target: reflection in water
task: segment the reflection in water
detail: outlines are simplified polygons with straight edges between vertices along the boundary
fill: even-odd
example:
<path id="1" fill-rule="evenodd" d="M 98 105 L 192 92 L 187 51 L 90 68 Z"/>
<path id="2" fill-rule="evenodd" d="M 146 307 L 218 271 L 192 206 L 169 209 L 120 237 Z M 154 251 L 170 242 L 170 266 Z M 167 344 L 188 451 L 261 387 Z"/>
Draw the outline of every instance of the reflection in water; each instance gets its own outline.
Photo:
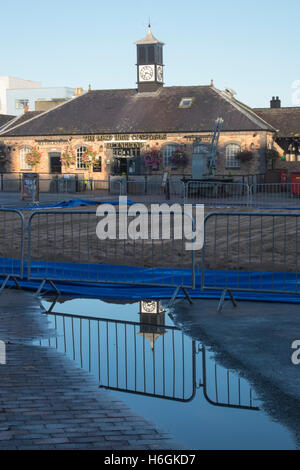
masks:
<path id="1" fill-rule="evenodd" d="M 158 301 L 140 301 L 139 318 L 138 322 L 81 316 L 64 313 L 52 312 L 53 304 L 47 314 L 53 317 L 56 330 L 62 332 L 62 336 L 47 340 L 49 346 L 53 346 L 67 354 L 82 367 L 96 374 L 101 388 L 184 402 L 191 401 L 195 396 L 197 388 L 202 388 L 206 400 L 213 405 L 253 410 L 259 409 L 253 404 L 252 389 L 250 385 L 235 374 L 218 366 L 212 359 L 207 360 L 207 356 L 204 346 L 184 334 L 179 328 L 166 324 L 165 318 L 166 312 Z"/>
<path id="2" fill-rule="evenodd" d="M 136 302 L 122 305 L 103 302 L 95 299 L 74 299 L 68 302 L 49 303 L 47 314 L 52 326 L 56 328 L 57 336 L 48 340 L 42 340 L 39 344 L 56 348 L 70 357 L 81 367 L 91 372 L 97 378 L 100 387 L 109 389 L 116 398 L 124 401 L 137 412 L 174 436 L 176 440 L 188 448 L 220 449 L 271 448 L 294 448 L 294 441 L 284 427 L 272 421 L 263 411 L 258 409 L 258 402 L 249 383 L 234 371 L 228 370 L 214 361 L 213 352 L 206 349 L 201 343 L 187 336 L 175 326 L 159 302 L 150 301 Z M 101 307 L 101 318 L 94 312 L 98 312 Z M 54 308 L 59 308 L 63 312 L 55 312 Z M 84 310 L 87 314 L 79 315 Z"/>

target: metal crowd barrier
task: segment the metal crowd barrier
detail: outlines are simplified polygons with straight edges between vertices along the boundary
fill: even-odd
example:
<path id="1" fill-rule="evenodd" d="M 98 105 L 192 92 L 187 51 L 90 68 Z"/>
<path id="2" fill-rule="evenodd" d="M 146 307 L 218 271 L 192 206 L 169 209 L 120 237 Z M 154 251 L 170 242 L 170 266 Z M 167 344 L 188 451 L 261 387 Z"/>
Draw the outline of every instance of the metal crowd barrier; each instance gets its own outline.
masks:
<path id="1" fill-rule="evenodd" d="M 74 198 L 78 198 L 93 199 L 101 197 L 114 196 L 119 196 L 121 193 L 121 181 L 116 179 L 110 180 L 96 180 L 87 178 L 83 179 L 67 178 L 60 178 L 58 179 L 55 178 L 51 179 L 39 179 L 39 191 L 41 196 L 48 194 L 59 199 L 66 196 Z"/>
<path id="2" fill-rule="evenodd" d="M 165 185 L 162 184 L 162 177 L 155 179 L 144 178 L 140 180 L 134 179 L 123 180 L 123 189 L 122 194 L 127 196 L 134 201 L 147 203 L 160 202 L 166 200 L 171 200 L 180 203 L 184 201 L 184 184 L 181 180 L 172 178 L 166 181 Z"/>
<path id="3" fill-rule="evenodd" d="M 24 219 L 23 215 L 20 211 L 12 209 L 5 209 L 1 208 L 0 211 L 0 276 L 5 277 L 0 289 L 0 293 L 2 292 L 10 278 L 12 278 L 17 286 L 18 286 L 17 278 L 23 278 L 24 264 Z"/>
<path id="4" fill-rule="evenodd" d="M 262 184 L 254 184 L 250 186 L 250 199 L 249 204 L 254 205 L 261 205 L 266 208 L 269 207 L 280 206 L 284 207 L 297 206 L 300 208 L 300 183 L 266 183 Z"/>
<path id="5" fill-rule="evenodd" d="M 232 205 L 237 206 L 249 206 L 249 185 L 242 183 L 232 183 L 217 181 L 214 182 L 210 181 L 188 181 L 185 186 L 185 192 L 184 203 L 196 204 L 199 203 L 209 206 L 221 206 L 225 205 L 228 206 Z"/>
<path id="6" fill-rule="evenodd" d="M 1 192 L 10 192 L 8 193 L 15 192 L 20 192 L 21 190 L 21 180 L 16 178 L 6 179 L 6 178 L 1 180 Z"/>
<path id="7" fill-rule="evenodd" d="M 86 178 L 77 179 L 73 177 L 71 178 L 62 178 L 39 178 L 39 196 L 40 202 L 55 201 L 59 201 L 66 198 L 66 197 L 74 199 L 78 198 L 93 199 L 104 197 L 117 197 L 122 194 L 122 184 L 120 179 L 101 180 L 97 180 Z M 18 179 L 8 179 L 4 178 L 1 183 L 1 193 L 16 193 L 16 198 L 19 198 L 19 194 L 21 189 L 21 181 Z"/>
<path id="8" fill-rule="evenodd" d="M 249 207 L 258 205 L 266 208 L 270 208 L 274 207 L 279 208 L 300 207 L 300 183 L 257 183 L 249 185 L 245 183 L 241 183 L 235 182 L 231 183 L 219 181 L 214 182 L 206 181 L 188 181 L 185 186 L 185 190 L 184 203 L 190 203 L 194 204 L 199 203 L 212 207 L 225 206 L 245 206 Z"/>
<path id="9" fill-rule="evenodd" d="M 300 214 L 294 213 L 276 213 L 216 212 L 206 216 L 204 223 L 204 246 L 202 252 L 202 290 L 221 290 L 222 294 L 219 309 L 221 308 L 227 292 L 233 301 L 232 291 L 290 294 L 300 294 L 299 275 L 300 251 L 299 235 L 300 225 Z"/>
<path id="10" fill-rule="evenodd" d="M 184 224 L 187 217 L 190 222 L 191 229 L 194 230 L 194 222 L 192 216 L 184 215 L 182 211 L 175 214 L 169 214 L 169 224 L 170 232 L 162 237 L 162 226 L 168 214 L 156 212 L 155 218 L 149 211 L 144 212 L 142 216 L 148 230 L 145 237 L 138 239 L 131 238 L 126 235 L 132 228 L 136 218 L 136 214 L 130 214 L 126 207 L 123 213 L 116 211 L 109 214 L 110 219 L 103 213 L 97 217 L 95 211 L 88 210 L 72 211 L 46 210 L 36 211 L 31 214 L 28 221 L 28 279 L 42 280 L 41 289 L 48 280 L 53 284 L 57 281 L 88 283 L 101 283 L 147 285 L 175 288 L 175 296 L 181 288 L 189 299 L 186 288 L 193 289 L 195 285 L 194 251 L 185 250 L 184 239 L 178 239 L 176 229 L 180 228 L 185 233 Z M 107 223 L 116 228 L 115 239 L 99 239 L 96 233 L 97 226 L 106 231 Z M 155 231 L 156 235 L 151 237 Z"/>

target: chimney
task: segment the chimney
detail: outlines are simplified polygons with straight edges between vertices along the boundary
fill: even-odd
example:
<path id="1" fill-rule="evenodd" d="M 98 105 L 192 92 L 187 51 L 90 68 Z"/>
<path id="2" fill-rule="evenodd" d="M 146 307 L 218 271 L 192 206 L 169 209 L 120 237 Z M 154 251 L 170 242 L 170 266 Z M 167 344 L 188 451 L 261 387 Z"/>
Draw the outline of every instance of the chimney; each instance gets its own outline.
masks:
<path id="1" fill-rule="evenodd" d="M 79 87 L 74 89 L 76 90 L 75 91 L 73 95 L 72 94 L 72 98 L 74 98 L 81 95 L 83 92 L 83 88 Z"/>
<path id="2" fill-rule="evenodd" d="M 277 95 L 276 98 L 273 96 L 271 101 L 270 102 L 270 108 L 275 109 L 281 108 L 281 101 Z"/>

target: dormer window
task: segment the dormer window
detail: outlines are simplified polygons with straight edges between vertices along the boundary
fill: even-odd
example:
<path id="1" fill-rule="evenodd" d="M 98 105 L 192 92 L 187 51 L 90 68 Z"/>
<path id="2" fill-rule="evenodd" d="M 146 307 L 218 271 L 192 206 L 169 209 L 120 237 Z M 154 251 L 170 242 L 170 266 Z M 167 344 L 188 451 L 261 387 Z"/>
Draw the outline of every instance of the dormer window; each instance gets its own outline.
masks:
<path id="1" fill-rule="evenodd" d="M 189 108 L 191 107 L 194 100 L 194 98 L 182 98 L 179 105 L 180 108 Z"/>

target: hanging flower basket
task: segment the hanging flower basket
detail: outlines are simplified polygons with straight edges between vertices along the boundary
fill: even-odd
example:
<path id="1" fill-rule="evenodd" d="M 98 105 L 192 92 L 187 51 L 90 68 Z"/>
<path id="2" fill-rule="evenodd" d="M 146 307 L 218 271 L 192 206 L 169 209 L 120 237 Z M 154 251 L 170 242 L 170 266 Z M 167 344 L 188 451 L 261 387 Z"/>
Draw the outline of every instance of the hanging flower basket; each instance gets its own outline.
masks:
<path id="1" fill-rule="evenodd" d="M 174 151 L 173 152 L 171 158 L 170 156 L 170 161 L 174 167 L 185 167 L 187 166 L 189 161 L 188 157 L 184 151 L 179 148 Z"/>
<path id="2" fill-rule="evenodd" d="M 61 163 L 67 168 L 74 165 L 76 160 L 75 153 L 72 149 L 71 147 L 66 147 L 61 155 Z"/>
<path id="3" fill-rule="evenodd" d="M 97 159 L 97 153 L 94 151 L 93 151 L 92 147 L 89 147 L 86 152 L 82 154 L 82 161 L 89 169 L 96 163 L 99 158 L 99 156 Z"/>
<path id="4" fill-rule="evenodd" d="M 158 170 L 161 162 L 162 161 L 161 154 L 158 150 L 154 149 L 153 150 L 149 150 L 144 156 L 144 161 L 147 168 L 154 170 Z"/>
<path id="5" fill-rule="evenodd" d="M 33 147 L 32 151 L 26 154 L 25 156 L 25 160 L 28 165 L 32 167 L 35 167 L 40 163 L 42 154 L 34 147 Z"/>
<path id="6" fill-rule="evenodd" d="M 253 152 L 250 150 L 244 149 L 246 150 L 243 150 L 238 153 L 237 152 L 236 158 L 243 162 L 245 162 L 250 161 L 253 157 Z"/>

